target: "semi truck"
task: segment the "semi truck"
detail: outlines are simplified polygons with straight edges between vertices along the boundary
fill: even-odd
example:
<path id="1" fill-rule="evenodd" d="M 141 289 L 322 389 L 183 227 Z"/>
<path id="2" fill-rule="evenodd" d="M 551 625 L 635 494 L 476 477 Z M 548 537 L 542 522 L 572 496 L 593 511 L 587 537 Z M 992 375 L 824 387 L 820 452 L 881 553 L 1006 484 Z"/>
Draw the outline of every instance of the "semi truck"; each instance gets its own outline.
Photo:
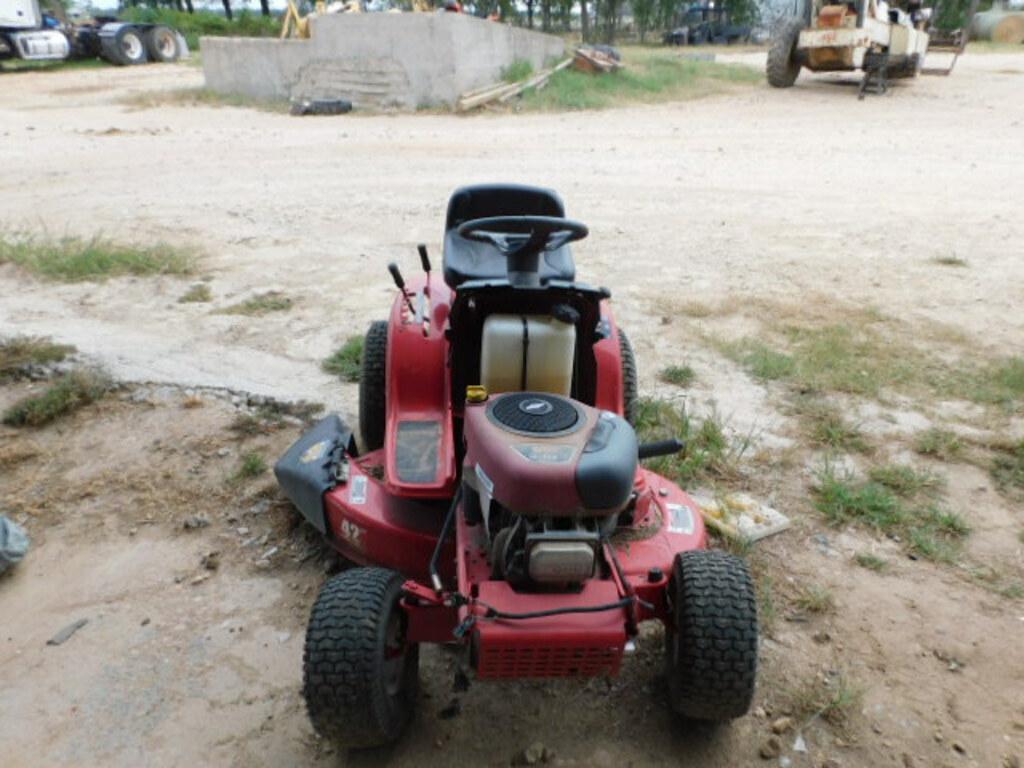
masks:
<path id="1" fill-rule="evenodd" d="M 167 63 L 176 61 L 189 51 L 182 35 L 170 27 L 160 24 L 122 22 L 112 17 L 98 17 L 77 23 L 70 22 L 60 8 L 43 10 L 38 0 L 0 0 L 0 61 L 14 59 L 29 61 L 60 61 L 72 58 L 101 58 L 115 65 L 131 65 L 149 62 Z"/>

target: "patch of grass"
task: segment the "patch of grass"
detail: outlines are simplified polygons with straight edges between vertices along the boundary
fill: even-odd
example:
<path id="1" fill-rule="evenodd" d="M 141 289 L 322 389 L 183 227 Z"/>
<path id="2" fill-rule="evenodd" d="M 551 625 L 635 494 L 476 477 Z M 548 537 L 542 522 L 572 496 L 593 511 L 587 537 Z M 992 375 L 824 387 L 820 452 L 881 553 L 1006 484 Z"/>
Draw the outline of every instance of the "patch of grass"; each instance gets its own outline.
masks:
<path id="1" fill-rule="evenodd" d="M 677 437 L 686 443 L 685 450 L 678 454 L 651 459 L 648 463 L 651 469 L 665 475 L 684 486 L 699 483 L 715 484 L 720 481 L 733 481 L 739 478 L 739 461 L 750 446 L 750 439 L 732 439 L 727 435 L 725 425 L 720 415 L 712 412 L 699 422 L 691 417 L 684 405 L 678 406 L 668 400 L 652 398 L 641 398 L 638 404 L 637 431 L 641 443 Z"/>
<path id="2" fill-rule="evenodd" d="M 196 256 L 190 251 L 165 244 L 148 246 L 120 244 L 99 236 L 88 239 L 68 236 L 56 239 L 22 236 L 0 236 L 0 264 L 10 263 L 46 279 L 68 282 L 92 281 L 125 275 L 148 276 L 161 274 L 188 275 L 195 270 Z"/>
<path id="3" fill-rule="evenodd" d="M 555 73 L 542 90 L 531 89 L 524 94 L 521 105 L 528 110 L 571 110 L 598 109 L 633 103 L 692 99 L 720 92 L 739 85 L 752 85 L 761 82 L 761 73 L 747 66 L 684 60 L 677 55 L 643 49 L 622 49 L 625 68 L 612 73 L 596 76 L 568 68 Z"/>
<path id="4" fill-rule="evenodd" d="M 801 590 L 795 601 L 796 606 L 803 612 L 815 614 L 826 614 L 834 612 L 836 606 L 833 594 L 828 588 L 818 585 L 812 585 Z"/>
<path id="5" fill-rule="evenodd" d="M 134 7 L 125 7 L 120 14 L 121 20 L 145 23 L 156 23 L 168 25 L 182 33 L 191 51 L 199 50 L 199 37 L 205 36 L 278 37 L 282 24 L 278 15 L 266 17 L 245 9 L 235 12 L 233 19 L 229 21 L 223 14 L 197 9 L 193 14 L 168 8 Z"/>
<path id="6" fill-rule="evenodd" d="M 909 465 L 895 463 L 872 467 L 869 471 L 868 475 L 871 480 L 888 488 L 902 498 L 912 498 L 922 493 L 934 494 L 943 487 L 943 478 L 928 471 L 915 468 Z"/>
<path id="7" fill-rule="evenodd" d="M 1003 446 L 996 454 L 991 465 L 991 474 L 999 489 L 1004 492 L 1009 490 L 1024 491 L 1024 440 L 1014 445 Z"/>
<path id="8" fill-rule="evenodd" d="M 851 423 L 841 414 L 836 406 L 823 400 L 812 398 L 798 398 L 793 405 L 806 435 L 814 444 L 839 451 L 851 451 L 868 454 L 872 449 L 859 427 Z"/>
<path id="9" fill-rule="evenodd" d="M 888 562 L 884 559 L 870 553 L 862 552 L 854 555 L 854 560 L 856 564 L 864 568 L 877 572 L 884 572 L 888 567 Z"/>
<path id="10" fill-rule="evenodd" d="M 659 373 L 659 379 L 666 383 L 683 388 L 686 388 L 692 385 L 696 378 L 695 370 L 688 365 L 671 365 L 662 369 Z"/>
<path id="11" fill-rule="evenodd" d="M 293 299 L 280 292 L 274 290 L 257 294 L 236 304 L 230 306 L 219 311 L 220 314 L 252 316 L 262 316 L 270 313 L 289 310 L 293 305 Z"/>
<path id="12" fill-rule="evenodd" d="M 817 509 L 834 525 L 861 524 L 901 540 L 910 552 L 929 560 L 953 563 L 959 554 L 962 541 L 971 530 L 962 516 L 939 505 L 934 499 L 919 497 L 935 495 L 933 485 L 917 486 L 913 493 L 909 485 L 899 485 L 904 497 L 888 486 L 874 479 L 858 480 L 849 472 L 839 473 L 831 463 L 826 463 L 819 473 L 814 489 Z M 888 473 L 883 472 L 883 478 L 891 479 Z"/>
<path id="13" fill-rule="evenodd" d="M 963 449 L 963 441 L 952 431 L 939 428 L 930 428 L 916 435 L 914 442 L 914 450 L 919 454 L 944 461 L 949 461 L 959 457 Z"/>
<path id="14" fill-rule="evenodd" d="M 212 301 L 213 297 L 210 287 L 204 283 L 198 283 L 189 288 L 178 300 L 178 303 L 203 303 Z"/>
<path id="15" fill-rule="evenodd" d="M 864 692 L 844 674 L 835 674 L 823 679 L 819 678 L 791 687 L 784 687 L 781 692 L 784 708 L 799 722 L 798 730 L 819 716 L 834 727 L 844 729 L 849 726 L 852 718 L 860 708 Z"/>
<path id="16" fill-rule="evenodd" d="M 256 452 L 249 452 L 243 455 L 242 460 L 235 477 L 239 480 L 250 479 L 261 475 L 267 471 L 268 467 L 266 462 L 262 455 Z"/>
<path id="17" fill-rule="evenodd" d="M 8 470 L 18 465 L 26 462 L 39 456 L 40 452 L 37 446 L 33 444 L 25 445 L 0 445 L 0 469 Z"/>
<path id="18" fill-rule="evenodd" d="M 322 369 L 326 372 L 339 376 L 345 382 L 358 382 L 361 376 L 362 356 L 364 340 L 362 335 L 348 337 L 344 344 L 322 362 Z"/>
<path id="19" fill-rule="evenodd" d="M 965 259 L 952 255 L 941 256 L 933 257 L 930 261 L 935 264 L 942 266 L 959 267 L 967 267 L 969 263 Z"/>
<path id="20" fill-rule="evenodd" d="M 754 378 L 764 381 L 772 381 L 786 379 L 792 376 L 796 370 L 796 361 L 790 356 L 779 352 L 771 348 L 762 342 L 752 339 L 746 339 L 723 346 L 723 351 L 732 359 L 744 366 Z"/>
<path id="21" fill-rule="evenodd" d="M 94 402 L 104 396 L 112 386 L 108 378 L 98 373 L 86 370 L 76 370 L 64 375 L 58 379 L 42 393 L 23 398 L 4 411 L 2 419 L 3 423 L 13 426 L 24 426 L 39 427 L 50 423 L 83 407 Z"/>
<path id="22" fill-rule="evenodd" d="M 502 70 L 501 76 L 504 81 L 508 83 L 518 83 L 526 80 L 533 75 L 534 69 L 531 61 L 524 59 L 517 59 Z"/>
<path id="23" fill-rule="evenodd" d="M 1018 356 L 995 361 L 980 367 L 972 373 L 968 373 L 964 384 L 968 397 L 978 403 L 1009 406 L 1024 398 L 1024 357 Z"/>
<path id="24" fill-rule="evenodd" d="M 135 109 L 151 109 L 177 106 L 181 107 L 246 108 L 270 113 L 287 114 L 291 106 L 288 101 L 256 98 L 239 94 L 223 94 L 201 87 L 139 92 L 127 95 L 120 99 L 120 103 Z"/>
<path id="25" fill-rule="evenodd" d="M 762 631 L 770 635 L 776 623 L 778 616 L 778 609 L 774 587 L 774 581 L 769 574 L 759 574 L 755 581 L 758 603 L 758 621 Z"/>
<path id="26" fill-rule="evenodd" d="M 55 343 L 48 338 L 32 337 L 16 337 L 0 341 L 0 381 L 16 378 L 26 367 L 33 365 L 43 365 L 60 362 L 76 351 L 74 346 Z"/>

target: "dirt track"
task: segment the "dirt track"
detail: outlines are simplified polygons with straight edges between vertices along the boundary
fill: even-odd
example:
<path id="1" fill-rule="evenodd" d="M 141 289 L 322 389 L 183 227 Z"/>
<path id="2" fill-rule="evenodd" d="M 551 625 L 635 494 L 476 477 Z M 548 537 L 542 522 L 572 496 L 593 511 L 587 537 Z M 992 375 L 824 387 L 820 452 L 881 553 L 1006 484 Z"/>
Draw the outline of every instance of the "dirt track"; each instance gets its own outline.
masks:
<path id="1" fill-rule="evenodd" d="M 665 363 L 689 360 L 701 376 L 691 401 L 700 410 L 714 402 L 738 433 L 754 431 L 766 447 L 788 446 L 792 432 L 772 393 L 694 340 L 700 332 L 746 329 L 760 307 L 819 308 L 870 304 L 912 328 L 955 327 L 970 346 L 990 354 L 1019 353 L 1024 324 L 1023 241 L 1024 55 L 967 55 L 953 77 L 924 79 L 862 103 L 834 78 L 805 78 L 790 92 L 761 88 L 689 103 L 570 115 L 365 117 L 306 119 L 228 108 L 129 109 L 118 102 L 129 92 L 199 86 L 202 75 L 189 67 L 3 74 L 0 98 L 0 227 L 201 246 L 217 308 L 261 290 L 279 289 L 299 299 L 293 311 L 252 319 L 210 314 L 211 305 L 176 303 L 190 282 L 166 277 L 55 287 L 0 266 L 0 333 L 46 334 L 73 344 L 124 380 L 211 386 L 324 403 L 353 419 L 356 391 L 320 371 L 319 362 L 341 341 L 383 315 L 392 293 L 384 264 L 395 258 L 412 271 L 417 241 L 427 241 L 437 257 L 446 196 L 459 184 L 506 179 L 555 187 L 593 234 L 575 250 L 581 278 L 612 287 L 621 320 L 637 344 L 643 390 L 658 390 L 654 374 Z M 313 592 L 323 577 L 320 552 L 281 508 L 260 505 L 259 483 L 224 489 L 242 450 L 257 447 L 271 457 L 295 437 L 295 427 L 240 442 L 228 432 L 235 406 L 210 394 L 200 408 L 186 408 L 183 393 L 158 388 L 99 408 L 27 438 L 0 431 L 0 448 L 32 442 L 40 456 L 0 476 L 0 503 L 25 513 L 36 545 L 22 569 L 0 584 L 0 765 L 506 765 L 516 752 L 539 739 L 572 765 L 756 765 L 768 720 L 753 715 L 716 734 L 680 730 L 663 711 L 658 637 L 648 637 L 623 677 L 613 683 L 473 685 L 453 720 L 438 717 L 451 699 L 448 657 L 431 652 L 423 676 L 427 697 L 412 736 L 393 752 L 342 756 L 324 752 L 305 719 L 299 694 L 302 629 Z M 839 603 L 835 615 L 779 623 L 766 641 L 759 705 L 778 715 L 777 692 L 786 682 L 841 671 L 857 681 L 863 702 L 845 733 L 817 721 L 804 728 L 809 753 L 783 752 L 798 768 L 837 758 L 843 766 L 906 765 L 993 766 L 1024 751 L 1024 605 L 972 585 L 946 568 L 899 558 L 897 544 L 862 533 L 823 529 L 806 502 L 806 465 L 758 476 L 756 489 L 793 514 L 796 529 L 757 547 L 782 592 L 803 579 L 828 584 Z M 982 470 L 961 464 L 947 469 L 950 503 L 972 518 L 971 554 L 1021 570 L 1021 510 L 1000 497 Z M 871 428 L 894 438 L 935 415 L 895 409 Z M 884 576 L 855 567 L 849 557 L 868 546 L 898 561 Z M 691 299 L 732 310 L 694 322 L 679 319 L 672 309 Z M 45 647 L 46 638 L 81 615 L 91 621 L 60 648 Z M 185 533 L 180 522 L 196 509 L 212 517 L 211 527 Z M 215 548 L 223 564 L 205 580 L 198 559 Z M 26 390 L 19 385 L 0 389 L 0 407 Z M 935 258 L 966 259 L 964 270 L 937 266 Z M 281 550 L 266 567 L 259 554 L 276 544 Z"/>

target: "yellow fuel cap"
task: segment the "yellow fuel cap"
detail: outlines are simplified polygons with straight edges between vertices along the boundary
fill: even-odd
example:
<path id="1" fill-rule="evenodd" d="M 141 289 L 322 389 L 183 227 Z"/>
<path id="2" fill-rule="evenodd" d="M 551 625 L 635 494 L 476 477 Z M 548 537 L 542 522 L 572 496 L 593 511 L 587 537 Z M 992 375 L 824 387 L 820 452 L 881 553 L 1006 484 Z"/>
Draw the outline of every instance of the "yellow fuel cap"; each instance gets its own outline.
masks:
<path id="1" fill-rule="evenodd" d="M 486 388 L 481 385 L 468 385 L 466 391 L 466 401 L 470 403 L 478 403 L 485 402 L 488 398 L 488 393 Z"/>

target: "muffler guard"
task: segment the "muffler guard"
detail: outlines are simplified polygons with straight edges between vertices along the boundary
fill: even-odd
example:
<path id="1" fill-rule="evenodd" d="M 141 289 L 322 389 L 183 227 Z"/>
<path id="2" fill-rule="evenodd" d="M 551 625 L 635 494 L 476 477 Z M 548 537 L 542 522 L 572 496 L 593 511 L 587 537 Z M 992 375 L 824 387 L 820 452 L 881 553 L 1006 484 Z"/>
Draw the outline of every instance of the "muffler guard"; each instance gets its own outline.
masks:
<path id="1" fill-rule="evenodd" d="M 355 455 L 356 450 L 353 432 L 337 414 L 331 414 L 320 421 L 293 444 L 275 465 L 274 473 L 281 488 L 306 519 L 321 533 L 326 534 L 327 530 L 323 497 L 325 492 L 335 487 L 339 483 L 338 469 L 345 455 Z"/>

